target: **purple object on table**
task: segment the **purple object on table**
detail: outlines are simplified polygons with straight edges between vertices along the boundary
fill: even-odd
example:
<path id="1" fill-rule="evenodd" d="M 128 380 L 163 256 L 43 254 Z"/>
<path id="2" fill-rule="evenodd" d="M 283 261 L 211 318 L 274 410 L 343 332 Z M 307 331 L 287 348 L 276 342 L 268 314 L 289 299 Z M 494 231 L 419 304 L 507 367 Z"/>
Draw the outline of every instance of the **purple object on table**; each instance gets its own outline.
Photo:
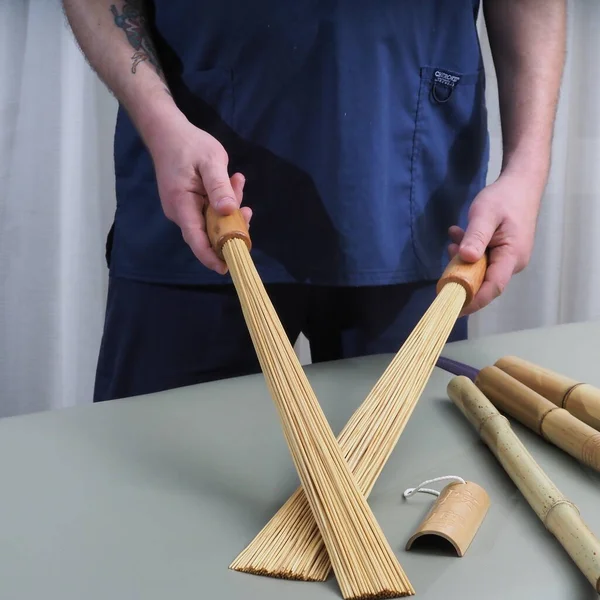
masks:
<path id="1" fill-rule="evenodd" d="M 479 370 L 466 364 L 441 356 L 440 356 L 436 362 L 436 366 L 441 369 L 458 376 L 465 376 L 474 381 L 479 373 Z"/>

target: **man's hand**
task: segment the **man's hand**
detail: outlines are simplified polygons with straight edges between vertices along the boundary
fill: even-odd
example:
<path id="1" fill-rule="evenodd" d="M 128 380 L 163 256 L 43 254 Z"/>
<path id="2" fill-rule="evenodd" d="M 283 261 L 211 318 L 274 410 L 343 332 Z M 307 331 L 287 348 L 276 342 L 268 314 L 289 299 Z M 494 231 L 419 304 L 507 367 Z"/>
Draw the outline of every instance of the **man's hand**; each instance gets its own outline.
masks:
<path id="1" fill-rule="evenodd" d="M 457 254 L 466 262 L 476 262 L 487 250 L 489 260 L 484 282 L 474 299 L 462 312 L 462 316 L 474 313 L 487 305 L 504 291 L 513 275 L 523 270 L 529 262 L 533 248 L 537 219 L 541 196 L 540 187 L 529 183 L 526 178 L 514 175 L 504 174 L 480 192 L 471 205 L 466 232 L 456 226 L 450 227 L 449 234 L 452 242 L 448 248 L 451 258 Z"/>
<path id="2" fill-rule="evenodd" d="M 206 232 L 203 212 L 206 202 L 210 202 L 217 213 L 225 216 L 240 208 L 245 180 L 238 172 L 230 178 L 228 174 L 228 157 L 224 148 L 214 137 L 190 124 L 185 118 L 175 123 L 170 123 L 159 132 L 153 132 L 149 146 L 154 162 L 159 192 L 164 213 L 172 221 L 180 227 L 184 239 L 198 259 L 208 268 L 222 274 L 227 273 L 227 266 L 212 249 Z M 241 211 L 248 225 L 252 215 L 250 207 L 243 207 Z"/>
<path id="3" fill-rule="evenodd" d="M 483 0 L 484 16 L 498 82 L 499 106 L 501 116 L 503 151 L 501 173 L 496 181 L 481 191 L 471 205 L 466 232 L 457 227 L 451 227 L 449 232 L 452 243 L 449 250 L 452 257 L 457 253 L 468 263 L 479 259 L 487 248 L 489 261 L 485 279 L 479 292 L 462 314 L 471 314 L 487 305 L 502 293 L 513 275 L 523 270 L 530 260 L 541 198 L 546 184 L 550 165 L 552 136 L 566 48 L 566 0 Z"/>
<path id="4" fill-rule="evenodd" d="M 239 174 L 229 177 L 227 152 L 216 139 L 191 124 L 177 106 L 172 96 L 150 33 L 147 27 L 146 2 L 141 0 L 63 0 L 66 15 L 81 48 L 90 64 L 128 112 L 152 156 L 163 210 L 166 216 L 180 227 L 183 237 L 197 258 L 207 267 L 224 274 L 227 268 L 211 248 L 205 230 L 203 208 L 207 201 L 213 205 L 217 213 L 225 216 L 240 206 L 244 181 L 243 176 Z M 252 214 L 248 207 L 241 210 L 248 224 Z"/>

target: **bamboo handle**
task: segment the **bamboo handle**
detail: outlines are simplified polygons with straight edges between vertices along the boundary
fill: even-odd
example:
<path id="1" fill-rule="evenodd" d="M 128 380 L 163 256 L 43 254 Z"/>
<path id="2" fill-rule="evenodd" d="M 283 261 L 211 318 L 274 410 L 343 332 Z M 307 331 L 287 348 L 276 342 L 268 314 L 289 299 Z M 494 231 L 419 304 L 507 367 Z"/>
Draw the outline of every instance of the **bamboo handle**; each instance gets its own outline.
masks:
<path id="1" fill-rule="evenodd" d="M 477 386 L 499 410 L 513 417 L 545 439 L 563 450 L 581 462 L 600 472 L 600 433 L 575 417 L 564 409 L 560 408 L 539 394 L 497 367 L 489 366 L 480 370 L 475 382 Z"/>
<path id="2" fill-rule="evenodd" d="M 207 204 L 205 212 L 206 226 L 207 234 L 212 247 L 220 258 L 224 260 L 222 249 L 226 242 L 234 238 L 243 240 L 250 251 L 252 246 L 247 224 L 240 210 L 237 210 L 231 214 L 226 216 L 218 215 L 210 204 Z"/>
<path id="3" fill-rule="evenodd" d="M 469 304 L 478 292 L 483 282 L 487 267 L 487 256 L 485 253 L 483 257 L 474 263 L 469 263 L 462 260 L 457 254 L 448 264 L 437 284 L 437 294 L 448 283 L 452 282 L 460 284 L 465 290 L 466 294 L 465 306 Z"/>
<path id="4" fill-rule="evenodd" d="M 515 356 L 504 356 L 494 364 L 499 368 L 549 400 L 556 405 L 567 410 L 576 417 L 600 432 L 600 389 L 589 384 L 580 382 Z"/>
<path id="5" fill-rule="evenodd" d="M 498 412 L 483 392 L 465 375 L 452 378 L 447 388 L 449 397 L 478 432 L 481 438 L 486 444 L 549 532 L 553 534 L 598 593 L 600 593 L 600 542 L 590 530 L 581 517 L 578 508 L 565 497 L 552 482 L 530 454 L 513 431 L 507 419 Z"/>

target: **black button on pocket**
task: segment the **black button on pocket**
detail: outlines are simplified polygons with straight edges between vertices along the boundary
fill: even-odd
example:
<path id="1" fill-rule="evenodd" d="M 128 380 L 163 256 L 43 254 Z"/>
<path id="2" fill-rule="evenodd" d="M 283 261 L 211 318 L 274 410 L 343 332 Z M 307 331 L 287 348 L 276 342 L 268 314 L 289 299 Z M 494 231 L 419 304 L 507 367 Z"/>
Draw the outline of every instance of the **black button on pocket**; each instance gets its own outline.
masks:
<path id="1" fill-rule="evenodd" d="M 436 70 L 434 74 L 431 92 L 432 97 L 436 103 L 445 103 L 450 99 L 455 88 L 460 81 L 461 76 L 446 71 Z"/>

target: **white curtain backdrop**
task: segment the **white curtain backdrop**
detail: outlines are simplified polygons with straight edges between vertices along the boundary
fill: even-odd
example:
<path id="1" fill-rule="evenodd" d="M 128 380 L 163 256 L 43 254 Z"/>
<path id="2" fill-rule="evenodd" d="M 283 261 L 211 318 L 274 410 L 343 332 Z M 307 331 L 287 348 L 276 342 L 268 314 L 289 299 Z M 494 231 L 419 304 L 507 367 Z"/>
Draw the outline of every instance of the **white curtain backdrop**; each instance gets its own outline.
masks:
<path id="1" fill-rule="evenodd" d="M 114 178 L 112 172 L 112 140 L 116 103 L 84 61 L 66 25 L 58 0 L 1 0 L 0 5 L 0 287 L 0 417 L 90 403 L 103 318 L 107 275 L 104 260 L 104 239 L 114 210 Z M 473 336 L 600 317 L 600 238 L 594 235 L 600 227 L 600 187 L 596 185 L 595 170 L 600 169 L 600 62 L 600 42 L 595 34 L 600 28 L 600 4 L 595 0 L 573 0 L 570 4 L 569 53 L 556 128 L 552 174 L 543 205 L 533 259 L 527 270 L 515 278 L 501 299 L 474 317 L 469 332 Z M 482 28 L 488 72 L 492 149 L 490 180 L 498 173 L 500 137 L 493 68 Z M 310 359 L 304 343 L 297 346 L 304 363 Z"/>
<path id="2" fill-rule="evenodd" d="M 106 275 L 103 261 L 104 239 L 114 207 L 114 179 L 111 172 L 111 143 L 115 114 L 115 101 L 103 88 L 79 52 L 66 25 L 58 0 L 1 0 L 0 11 L 0 191 L 0 417 L 89 402 L 102 323 L 106 289 Z"/>

